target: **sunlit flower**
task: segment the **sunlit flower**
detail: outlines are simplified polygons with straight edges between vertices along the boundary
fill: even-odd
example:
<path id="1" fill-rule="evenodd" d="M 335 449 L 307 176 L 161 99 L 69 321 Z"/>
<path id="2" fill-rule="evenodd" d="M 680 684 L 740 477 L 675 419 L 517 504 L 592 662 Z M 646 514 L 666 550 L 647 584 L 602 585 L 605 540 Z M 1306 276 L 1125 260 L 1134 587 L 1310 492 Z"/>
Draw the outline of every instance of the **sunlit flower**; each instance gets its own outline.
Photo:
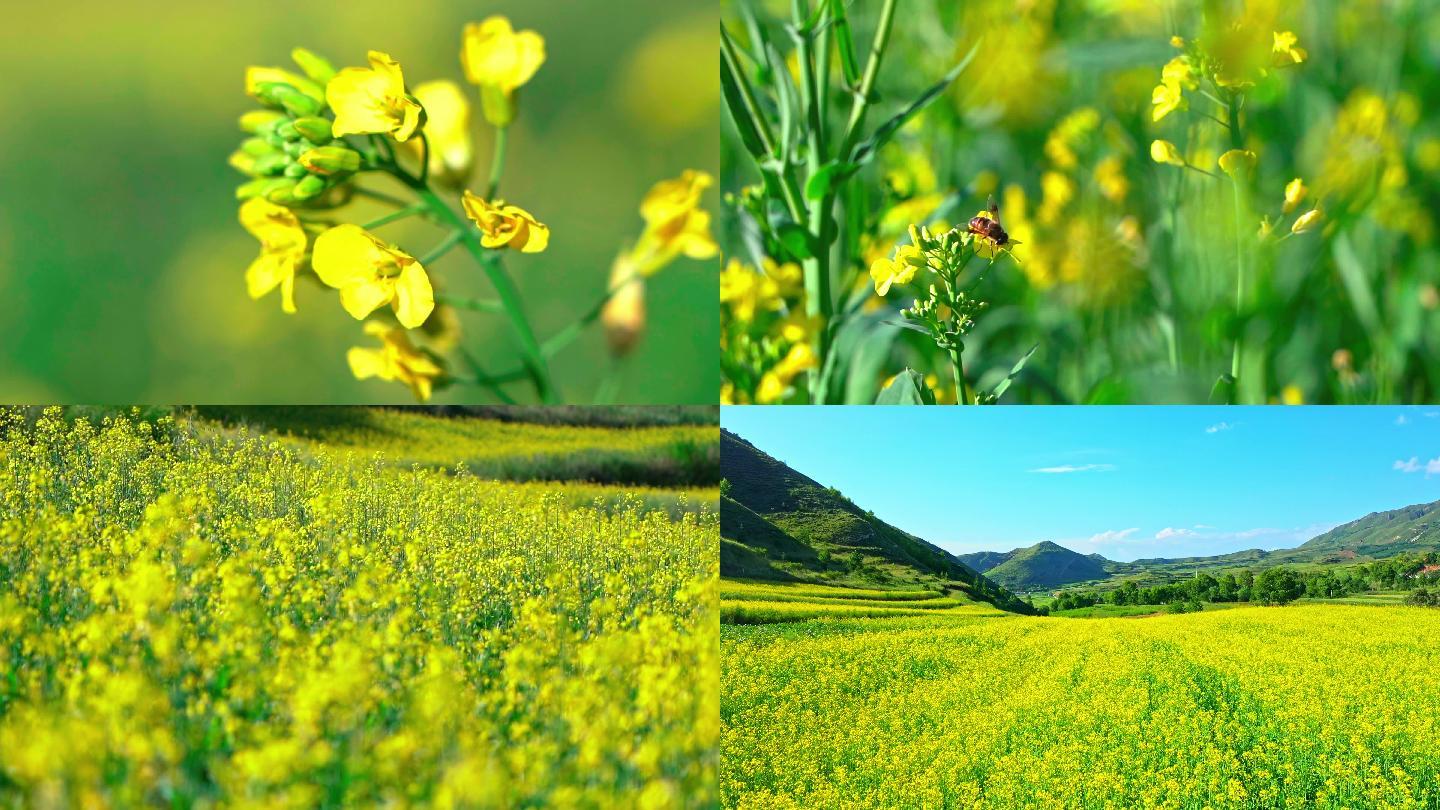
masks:
<path id="1" fill-rule="evenodd" d="M 1154 140 L 1151 145 L 1150 154 L 1153 160 L 1158 163 L 1184 167 L 1185 162 L 1178 149 L 1173 143 L 1163 140 Z"/>
<path id="2" fill-rule="evenodd" d="M 433 290 L 427 273 L 417 260 L 397 248 L 390 246 L 357 225 L 343 224 L 325 231 L 316 240 L 312 265 L 316 273 L 325 284 L 340 290 L 342 306 L 356 319 L 363 319 L 376 309 L 391 303 L 399 322 L 407 328 L 416 328 L 423 324 L 434 308 Z"/>
<path id="3" fill-rule="evenodd" d="M 547 247 L 550 234 L 549 228 L 540 222 L 526 210 L 500 200 L 489 202 L 467 190 L 463 195 L 462 204 L 467 215 L 480 228 L 482 244 L 489 248 L 500 248 L 509 247 L 525 253 L 535 253 L 543 251 Z"/>
<path id="4" fill-rule="evenodd" d="M 1173 57 L 1162 69 L 1162 84 L 1171 85 L 1194 91 L 1198 86 L 1198 80 L 1192 63 L 1189 57 L 1185 55 Z"/>
<path id="5" fill-rule="evenodd" d="M 279 286 L 281 291 L 282 309 L 288 313 L 295 313 L 294 286 L 296 269 L 304 257 L 308 241 L 306 233 L 295 215 L 288 208 L 270 203 L 260 198 L 251 198 L 240 207 L 239 218 L 242 226 L 261 242 L 261 253 L 245 272 L 248 294 L 255 300 Z"/>
<path id="6" fill-rule="evenodd" d="M 1297 234 L 1303 233 L 1316 227 L 1324 215 L 1319 209 L 1313 209 L 1299 216 L 1292 225 L 1291 232 Z"/>
<path id="7" fill-rule="evenodd" d="M 434 380 L 443 374 L 443 369 L 428 355 L 414 347 L 404 329 L 378 321 L 365 322 L 364 332 L 380 339 L 382 346 L 378 348 L 351 347 L 347 354 L 347 361 L 354 376 L 360 380 L 376 377 L 386 381 L 399 381 L 410 387 L 417 400 L 424 402 L 430 399 Z"/>
<path id="8" fill-rule="evenodd" d="M 326 86 L 326 97 L 335 114 L 333 132 L 336 137 L 352 134 L 390 133 L 399 143 L 408 140 L 422 124 L 423 109 L 418 101 L 407 95 L 401 67 L 388 54 L 371 50 L 368 54 L 370 68 L 351 67 L 340 71 Z"/>
<path id="9" fill-rule="evenodd" d="M 652 275 L 680 255 L 695 259 L 707 259 L 718 255 L 718 247 L 710 231 L 710 214 L 699 207 L 702 194 L 713 181 L 710 175 L 702 171 L 685 170 L 679 178 L 662 181 L 654 185 L 641 202 L 640 213 L 647 224 L 634 249 L 634 257 L 641 274 Z"/>
<path id="10" fill-rule="evenodd" d="M 1290 213 L 1304 198 L 1308 192 L 1308 190 L 1301 178 L 1295 178 L 1286 185 L 1285 189 L 1283 209 L 1283 213 Z"/>
<path id="11" fill-rule="evenodd" d="M 763 375 L 756 393 L 756 403 L 761 404 L 770 404 L 781 400 L 788 390 L 793 379 L 802 372 L 818 367 L 818 360 L 808 343 L 799 343 L 791 347 L 785 356 L 769 371 Z"/>
<path id="12" fill-rule="evenodd" d="M 474 156 L 470 127 L 470 105 L 459 85 L 446 79 L 419 84 L 413 93 L 426 111 L 426 119 L 423 129 L 429 148 L 429 176 L 455 188 L 463 187 L 471 174 Z M 418 160 L 424 150 L 420 139 L 410 139 L 406 145 Z"/>
<path id="13" fill-rule="evenodd" d="M 478 23 L 469 23 L 464 27 L 461 60 L 468 80 L 475 85 L 495 87 L 508 94 L 528 82 L 538 70 L 545 60 L 545 45 L 542 36 L 533 31 L 515 31 L 507 18 L 496 15 Z"/>
<path id="14" fill-rule="evenodd" d="M 1298 47 L 1298 38 L 1292 31 L 1273 32 L 1273 48 L 1276 64 L 1282 66 L 1303 63 L 1308 55 L 1305 49 Z"/>
<path id="15" fill-rule="evenodd" d="M 897 248 L 894 258 L 878 258 L 872 264 L 869 271 L 877 295 L 885 296 L 893 284 L 905 284 L 913 279 L 918 269 L 926 265 L 926 260 L 920 247 L 914 244 L 905 244 Z"/>
<path id="16" fill-rule="evenodd" d="M 1188 103 L 1184 98 L 1179 84 L 1174 82 L 1162 82 L 1152 90 L 1152 120 L 1157 122 L 1173 111 L 1187 107 Z"/>

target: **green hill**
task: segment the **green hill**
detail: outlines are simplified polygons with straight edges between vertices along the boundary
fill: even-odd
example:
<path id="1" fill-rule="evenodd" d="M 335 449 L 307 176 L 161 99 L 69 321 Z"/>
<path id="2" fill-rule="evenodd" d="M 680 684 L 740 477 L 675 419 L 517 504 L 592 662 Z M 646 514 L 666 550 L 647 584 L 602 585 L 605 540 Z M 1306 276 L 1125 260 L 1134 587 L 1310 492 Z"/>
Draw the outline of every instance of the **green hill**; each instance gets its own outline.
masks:
<path id="1" fill-rule="evenodd" d="M 1372 513 L 1360 519 L 1339 526 L 1306 542 L 1293 551 L 1322 557 L 1334 555 L 1383 558 L 1409 551 L 1424 551 L 1440 549 L 1440 501 L 1425 504 L 1413 505 L 1393 510 Z"/>
<path id="2" fill-rule="evenodd" d="M 731 432 L 721 430 L 720 472 L 728 487 L 722 510 L 722 576 L 796 579 L 845 585 L 888 586 L 917 585 L 945 588 L 1008 610 L 1029 610 L 1014 594 L 990 581 L 945 550 L 881 521 L 833 488 L 826 487 L 780 462 Z"/>
<path id="3" fill-rule="evenodd" d="M 1018 549 L 1007 552 L 983 551 L 957 555 L 958 558 L 968 566 L 981 573 L 986 572 L 1009 560 Z"/>
<path id="4" fill-rule="evenodd" d="M 988 578 L 1011 589 L 1024 591 L 1108 578 L 1108 573 L 1102 564 L 1093 558 L 1070 550 L 1049 541 L 1043 541 L 1032 546 L 1015 550 L 1004 556 L 1008 558 L 984 572 Z"/>

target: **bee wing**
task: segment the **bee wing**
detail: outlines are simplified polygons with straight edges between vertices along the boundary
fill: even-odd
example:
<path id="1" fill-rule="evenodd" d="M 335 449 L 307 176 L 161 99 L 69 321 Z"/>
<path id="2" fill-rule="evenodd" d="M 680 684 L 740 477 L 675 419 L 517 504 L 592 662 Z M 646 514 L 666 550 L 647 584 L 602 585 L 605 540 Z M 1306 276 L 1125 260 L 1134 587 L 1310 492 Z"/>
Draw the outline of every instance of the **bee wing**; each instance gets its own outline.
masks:
<path id="1" fill-rule="evenodd" d="M 998 224 L 1000 223 L 998 206 L 994 199 L 993 194 L 989 194 L 988 197 L 988 210 L 990 213 L 992 220 Z"/>

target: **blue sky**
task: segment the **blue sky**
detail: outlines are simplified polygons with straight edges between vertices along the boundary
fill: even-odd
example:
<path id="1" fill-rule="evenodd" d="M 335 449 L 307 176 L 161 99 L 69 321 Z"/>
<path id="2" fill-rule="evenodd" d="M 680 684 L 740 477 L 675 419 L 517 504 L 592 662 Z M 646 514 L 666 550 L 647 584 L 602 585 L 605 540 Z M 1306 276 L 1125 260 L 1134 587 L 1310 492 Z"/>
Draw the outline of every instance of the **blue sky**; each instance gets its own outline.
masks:
<path id="1" fill-rule="evenodd" d="M 1291 548 L 1330 528 L 1376 511 L 1440 500 L 1440 407 L 1181 407 L 1021 406 L 976 408 L 855 406 L 793 407 L 722 407 L 721 425 L 823 484 L 835 487 L 884 520 L 955 552 L 1010 549 L 1047 539 L 1083 553 L 1098 552 L 1114 560 L 1217 554 L 1245 548 Z"/>

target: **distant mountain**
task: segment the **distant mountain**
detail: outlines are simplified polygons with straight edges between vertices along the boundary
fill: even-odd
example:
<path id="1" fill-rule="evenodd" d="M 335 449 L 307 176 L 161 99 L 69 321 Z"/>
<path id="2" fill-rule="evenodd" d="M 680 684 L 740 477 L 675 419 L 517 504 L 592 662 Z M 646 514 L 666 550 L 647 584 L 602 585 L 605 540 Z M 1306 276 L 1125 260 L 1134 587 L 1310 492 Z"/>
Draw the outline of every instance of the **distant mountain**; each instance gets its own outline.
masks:
<path id="1" fill-rule="evenodd" d="M 1371 513 L 1362 518 L 1339 526 L 1306 542 L 1293 551 L 1324 555 L 1347 552 L 1366 557 L 1388 557 L 1407 551 L 1440 549 L 1440 501 L 1387 511 Z"/>
<path id="2" fill-rule="evenodd" d="M 856 585 L 923 585 L 950 589 L 976 600 L 989 602 L 1005 610 L 1029 611 L 1026 604 L 943 549 L 888 524 L 853 503 L 836 489 L 828 488 L 778 461 L 734 433 L 721 429 L 721 475 L 727 483 L 721 506 L 721 574 L 730 577 L 783 578 Z"/>
<path id="3" fill-rule="evenodd" d="M 979 552 L 959 557 L 996 582 L 1017 591 L 1054 587 L 1074 583 L 1106 579 L 1110 575 L 1104 564 L 1108 561 L 1098 555 L 1082 555 L 1050 541 L 1044 541 L 1031 546 L 1006 552 Z"/>

